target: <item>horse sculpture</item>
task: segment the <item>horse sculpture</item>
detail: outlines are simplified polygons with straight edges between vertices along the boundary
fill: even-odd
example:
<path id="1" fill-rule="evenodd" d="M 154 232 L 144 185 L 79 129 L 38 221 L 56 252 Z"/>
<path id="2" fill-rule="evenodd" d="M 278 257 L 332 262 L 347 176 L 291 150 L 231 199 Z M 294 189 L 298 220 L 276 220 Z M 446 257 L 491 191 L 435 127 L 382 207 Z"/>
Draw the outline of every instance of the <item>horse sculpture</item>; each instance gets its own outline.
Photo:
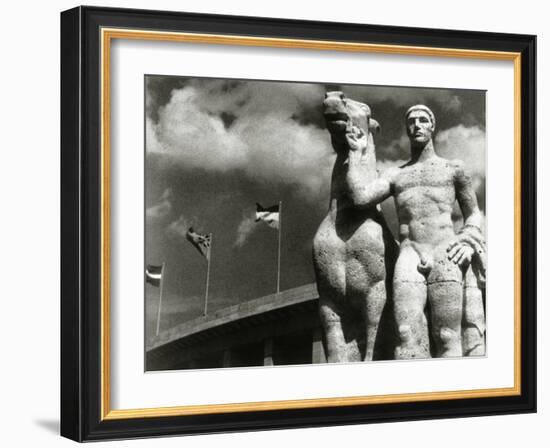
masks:
<path id="1" fill-rule="evenodd" d="M 398 246 L 379 209 L 375 207 L 360 210 L 352 206 L 353 183 L 348 181 L 350 174 L 359 175 L 366 185 L 377 177 L 375 149 L 373 134 L 379 130 L 379 124 L 372 119 L 370 109 L 366 104 L 346 98 L 342 92 L 328 92 L 323 103 L 326 123 L 336 155 L 331 181 L 331 189 L 329 209 L 314 238 L 313 245 L 313 258 L 319 296 L 320 318 L 324 332 L 328 362 L 371 361 L 375 355 L 375 345 L 380 324 L 387 319 L 381 319 L 387 303 L 388 291 L 391 287 L 393 268 L 398 251 Z M 356 145 L 359 139 L 366 139 L 367 145 Z M 392 333 L 384 330 L 385 335 Z"/>

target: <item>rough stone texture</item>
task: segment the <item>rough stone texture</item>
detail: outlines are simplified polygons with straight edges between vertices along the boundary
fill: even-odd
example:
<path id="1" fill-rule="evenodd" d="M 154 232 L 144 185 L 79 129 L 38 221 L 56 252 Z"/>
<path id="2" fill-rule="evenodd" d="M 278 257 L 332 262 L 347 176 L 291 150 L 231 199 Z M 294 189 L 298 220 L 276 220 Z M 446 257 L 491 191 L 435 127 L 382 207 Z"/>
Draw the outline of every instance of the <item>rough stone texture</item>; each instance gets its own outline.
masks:
<path id="1" fill-rule="evenodd" d="M 406 127 L 411 146 L 411 159 L 402 167 L 389 169 L 377 177 L 375 166 L 376 162 L 372 133 L 378 125 L 370 117 L 370 109 L 364 104 L 345 98 L 341 92 L 329 92 L 324 101 L 325 117 L 337 157 L 333 172 L 329 213 L 322 223 L 314 239 L 314 262 L 320 299 L 320 314 L 325 334 L 328 362 L 371 360 L 382 314 L 386 301 L 393 304 L 389 320 L 384 321 L 389 332 L 393 326 L 398 336 L 392 353 L 396 359 L 439 357 L 477 356 L 485 354 L 484 286 L 486 267 L 486 251 L 477 199 L 463 162 L 444 159 L 435 154 L 432 136 L 435 130 L 435 117 L 431 110 L 422 105 L 413 106 L 406 112 Z M 399 223 L 399 252 L 394 266 L 394 242 L 376 206 L 390 196 L 394 197 Z M 451 215 L 455 200 L 459 203 L 464 219 L 464 227 L 456 235 Z M 392 288 L 388 288 L 386 279 L 393 279 Z"/>
<path id="2" fill-rule="evenodd" d="M 464 356 L 481 356 L 485 355 L 485 329 L 484 292 L 484 286 L 480 287 L 478 279 L 474 273 L 474 271 L 471 266 L 467 271 L 464 283 L 464 298 L 462 328 L 462 347 Z"/>
<path id="3" fill-rule="evenodd" d="M 324 102 L 324 114 L 334 149 L 337 155 L 332 175 L 329 211 L 316 233 L 313 243 L 313 258 L 319 295 L 320 317 L 325 337 L 327 362 L 344 362 L 372 360 L 375 352 L 375 345 L 381 320 L 387 300 L 387 272 L 386 265 L 393 266 L 397 245 L 375 203 L 369 207 L 357 208 L 353 202 L 356 185 L 350 177 L 350 171 L 361 178 L 360 188 L 377 178 L 373 132 L 377 132 L 378 124 L 371 117 L 370 109 L 367 105 L 347 98 L 340 92 L 328 92 Z"/>

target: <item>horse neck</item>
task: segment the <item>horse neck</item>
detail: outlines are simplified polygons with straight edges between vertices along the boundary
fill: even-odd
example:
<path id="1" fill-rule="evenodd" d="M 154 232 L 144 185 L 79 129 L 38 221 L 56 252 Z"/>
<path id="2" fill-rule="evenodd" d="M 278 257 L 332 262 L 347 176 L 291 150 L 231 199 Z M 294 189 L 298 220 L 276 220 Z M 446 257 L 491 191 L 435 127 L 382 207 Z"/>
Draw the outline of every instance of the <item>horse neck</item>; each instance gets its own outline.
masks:
<path id="1" fill-rule="evenodd" d="M 349 168 L 350 170 L 348 154 L 346 153 L 337 153 L 337 157 L 333 167 L 331 183 L 331 199 L 338 199 L 347 194 L 346 174 Z M 375 147 L 372 135 L 369 133 L 367 148 L 358 162 L 351 168 L 360 170 L 365 183 L 369 183 L 377 178 L 376 162 Z"/>

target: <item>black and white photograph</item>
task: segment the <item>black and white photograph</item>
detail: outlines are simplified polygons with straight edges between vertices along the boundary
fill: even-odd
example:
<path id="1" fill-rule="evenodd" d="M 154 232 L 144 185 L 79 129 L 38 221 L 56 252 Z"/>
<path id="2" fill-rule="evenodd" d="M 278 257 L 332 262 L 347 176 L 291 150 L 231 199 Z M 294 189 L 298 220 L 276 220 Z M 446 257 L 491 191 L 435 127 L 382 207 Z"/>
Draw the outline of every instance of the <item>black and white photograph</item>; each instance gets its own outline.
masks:
<path id="1" fill-rule="evenodd" d="M 427 3 L 413 11 L 408 4 L 383 8 L 293 5 L 294 18 L 239 10 L 232 3 L 218 13 L 79 6 L 61 12 L 61 84 L 61 241 L 60 433 L 77 441 L 158 437 L 207 434 L 226 443 L 239 432 L 258 433 L 252 444 L 340 445 L 349 439 L 414 444 L 522 443 L 541 434 L 540 418 L 535 414 L 540 396 L 541 345 L 537 343 L 543 317 L 537 314 L 541 244 L 537 230 L 542 214 L 536 188 L 543 179 L 537 157 L 537 36 L 522 26 L 523 8 L 499 15 L 494 27 L 486 25 L 491 13 L 487 5 L 463 5 L 451 14 Z M 522 425 L 523 431 L 502 431 L 504 418 Z M 14 259 L 12 272 L 23 272 L 28 262 Z M 36 230 L 36 200 L 27 238 Z"/>
<path id="2" fill-rule="evenodd" d="M 446 89 L 409 86 L 356 85 L 187 77 L 150 74 L 144 78 L 145 102 L 145 254 L 144 279 L 145 371 L 153 371 L 411 360 L 486 356 L 487 279 L 486 190 L 486 91 L 480 90 Z"/>

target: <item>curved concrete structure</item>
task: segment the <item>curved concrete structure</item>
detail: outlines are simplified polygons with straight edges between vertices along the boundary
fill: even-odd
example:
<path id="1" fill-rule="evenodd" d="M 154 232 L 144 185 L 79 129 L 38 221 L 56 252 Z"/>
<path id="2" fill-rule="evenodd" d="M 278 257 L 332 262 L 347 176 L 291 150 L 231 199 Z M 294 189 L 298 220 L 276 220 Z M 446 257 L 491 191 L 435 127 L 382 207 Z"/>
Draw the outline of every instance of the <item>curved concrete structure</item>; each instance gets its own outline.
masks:
<path id="1" fill-rule="evenodd" d="M 303 364 L 325 362 L 318 312 L 318 297 L 316 285 L 314 283 L 269 295 L 219 310 L 211 315 L 199 317 L 165 331 L 148 341 L 146 347 L 147 370 L 158 370 L 286 364 Z"/>

